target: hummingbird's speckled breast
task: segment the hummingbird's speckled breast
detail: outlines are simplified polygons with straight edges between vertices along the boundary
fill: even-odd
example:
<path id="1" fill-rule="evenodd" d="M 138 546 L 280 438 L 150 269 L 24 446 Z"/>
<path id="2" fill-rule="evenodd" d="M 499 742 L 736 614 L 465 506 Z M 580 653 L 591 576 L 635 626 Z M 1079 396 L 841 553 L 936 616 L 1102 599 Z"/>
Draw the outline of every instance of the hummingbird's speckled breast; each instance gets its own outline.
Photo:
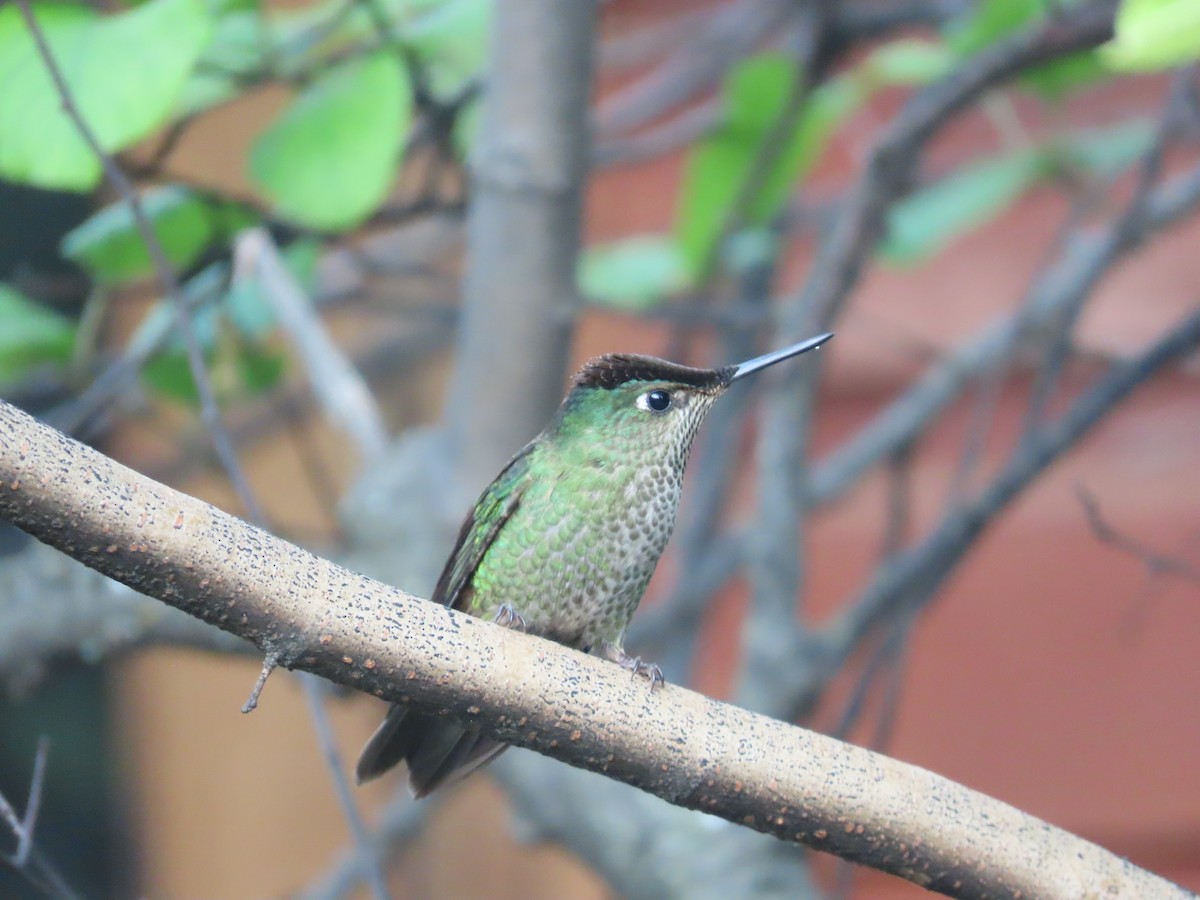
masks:
<path id="1" fill-rule="evenodd" d="M 544 442 L 533 449 L 529 461 L 530 479 L 514 512 L 480 563 L 472 583 L 471 612 L 492 619 L 506 603 L 525 620 L 526 630 L 584 650 L 600 649 L 604 643 L 622 648 L 624 633 L 672 533 L 682 490 L 683 474 L 692 439 L 712 400 L 696 397 L 677 413 L 669 433 L 610 432 L 606 440 Z"/>

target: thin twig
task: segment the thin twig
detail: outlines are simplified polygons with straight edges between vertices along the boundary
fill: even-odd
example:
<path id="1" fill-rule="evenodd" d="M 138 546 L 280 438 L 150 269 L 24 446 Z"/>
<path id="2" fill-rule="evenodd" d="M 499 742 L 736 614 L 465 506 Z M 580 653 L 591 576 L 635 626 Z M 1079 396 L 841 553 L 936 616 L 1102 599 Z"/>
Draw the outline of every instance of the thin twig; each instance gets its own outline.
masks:
<path id="1" fill-rule="evenodd" d="M 38 743 L 25 813 L 23 817 L 19 817 L 4 795 L 0 792 L 0 818 L 8 827 L 18 843 L 13 854 L 0 854 L 0 860 L 9 865 L 34 887 L 54 900 L 79 900 L 79 896 L 67 883 L 57 869 L 35 847 L 35 829 L 42 801 L 49 741 L 43 736 Z"/>
<path id="2" fill-rule="evenodd" d="M 1103 516 L 1097 498 L 1081 484 L 1075 487 L 1090 526 L 1098 539 L 1137 558 L 1151 575 L 1169 575 L 1200 584 L 1200 567 L 1185 560 L 1160 553 L 1142 542 L 1123 533 L 1110 524 Z"/>
<path id="3" fill-rule="evenodd" d="M 1200 344 L 1200 312 L 1193 312 L 1137 357 L 1114 366 L 1085 392 L 1058 421 L 1039 429 L 1022 440 L 1004 468 L 976 500 L 948 513 L 924 541 L 899 557 L 895 563 L 881 570 L 861 596 L 822 631 L 823 651 L 811 692 L 841 666 L 862 638 L 887 617 L 923 606 L 934 594 L 986 528 L 1049 465 L 1072 448 L 1135 389 L 1162 370 L 1194 352 Z M 797 697 L 798 706 L 808 702 L 809 693 Z"/>
<path id="4" fill-rule="evenodd" d="M 217 456 L 251 517 L 262 521 L 263 515 L 238 464 L 236 452 L 221 424 L 221 414 L 211 383 L 203 374 L 205 367 L 202 348 L 191 326 L 187 300 L 173 268 L 146 212 L 137 190 L 114 159 L 101 145 L 95 133 L 82 115 L 71 90 L 38 23 L 28 0 L 17 0 L 18 6 L 59 95 L 63 111 L 99 162 L 106 176 L 120 196 L 129 206 L 134 224 L 146 247 L 158 280 L 171 299 L 177 329 L 181 337 L 200 401 L 201 415 L 206 425 Z"/>
<path id="5" fill-rule="evenodd" d="M 314 307 L 295 278 L 286 267 L 271 237 L 264 229 L 257 228 L 241 233 L 235 240 L 234 280 L 255 280 L 304 364 L 310 385 L 324 412 L 353 442 L 363 467 L 376 462 L 387 446 L 388 438 L 381 411 L 365 381 L 330 337 Z"/>
<path id="6" fill-rule="evenodd" d="M 1161 173 L 1168 144 L 1179 130 L 1179 124 L 1188 101 L 1187 80 L 1181 72 L 1173 82 L 1154 139 L 1142 158 L 1133 194 L 1117 221 L 1117 227 L 1127 230 L 1132 235 L 1138 235 L 1145 230 L 1145 222 L 1153 190 Z M 1071 355 L 1074 328 L 1086 304 L 1081 301 L 1067 306 L 1058 314 L 1052 328 L 1044 360 L 1038 370 L 1020 433 L 1030 432 L 1042 421 Z"/>
<path id="7" fill-rule="evenodd" d="M 390 900 L 390 894 L 383 872 L 382 861 L 374 851 L 374 841 L 362 818 L 357 812 L 357 805 L 351 791 L 349 780 L 345 776 L 332 778 L 339 805 L 345 813 L 359 857 L 358 861 L 361 873 L 376 900 Z M 327 683 L 315 676 L 307 673 L 300 673 L 299 677 L 305 694 L 318 743 L 328 770 L 332 773 L 344 773 L 346 769 L 343 763 L 324 704 L 324 694 Z"/>
<path id="8" fill-rule="evenodd" d="M 914 441 L 973 381 L 1013 355 L 1020 340 L 1049 321 L 1063 304 L 1073 303 L 1090 292 L 1106 272 L 1152 236 L 1200 206 L 1200 166 L 1172 178 L 1155 190 L 1148 203 L 1141 231 L 1133 232 L 1115 222 L 1098 234 L 1077 233 L 1066 244 L 1059 260 L 1032 284 L 1021 311 L 985 328 L 976 338 L 964 343 L 925 373 L 920 379 L 854 436 L 816 464 L 809 473 L 807 503 L 812 506 L 830 503 L 845 494 L 865 473 L 899 447 Z"/>
<path id="9" fill-rule="evenodd" d="M 383 862 L 394 858 L 411 844 L 422 832 L 442 796 L 436 793 L 418 804 L 405 789 L 400 789 L 383 810 L 371 841 L 371 852 Z M 328 872 L 311 883 L 294 896 L 291 900 L 341 900 L 353 896 L 365 879 L 361 845 L 355 844 L 343 851 L 338 860 Z"/>
<path id="10" fill-rule="evenodd" d="M 14 858 L 15 865 L 19 868 L 23 866 L 28 859 L 33 846 L 33 836 L 42 801 L 46 764 L 49 747 L 49 740 L 43 735 L 39 739 L 34 761 L 34 765 L 20 838 Z"/>

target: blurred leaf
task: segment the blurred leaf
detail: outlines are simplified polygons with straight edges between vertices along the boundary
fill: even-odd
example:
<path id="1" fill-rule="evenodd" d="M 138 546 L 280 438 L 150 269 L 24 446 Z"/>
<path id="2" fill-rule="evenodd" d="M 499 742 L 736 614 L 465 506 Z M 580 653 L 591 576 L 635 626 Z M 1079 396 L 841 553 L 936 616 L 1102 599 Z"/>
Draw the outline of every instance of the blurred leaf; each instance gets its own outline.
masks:
<path id="1" fill-rule="evenodd" d="M 941 180 L 911 194 L 891 207 L 887 216 L 887 229 L 879 250 L 884 259 L 894 264 L 912 264 L 934 254 L 955 238 L 1002 212 L 1042 175 L 1046 168 L 1045 156 L 1041 152 L 1029 151 L 964 166 Z"/>
<path id="2" fill-rule="evenodd" d="M 272 306 L 262 293 L 258 280 L 239 279 L 234 282 L 227 295 L 224 308 L 230 320 L 242 335 L 258 339 L 265 337 L 275 326 L 276 320 Z M 284 264 L 305 291 L 311 296 L 315 283 L 316 266 L 321 248 L 318 242 L 310 240 L 300 240 L 294 242 L 282 251 Z"/>
<path id="3" fill-rule="evenodd" d="M 214 22 L 213 35 L 181 91 L 175 110 L 177 116 L 193 115 L 236 96 L 244 90 L 238 77 L 264 66 L 267 46 L 264 23 L 257 0 L 210 0 L 210 9 Z"/>
<path id="4" fill-rule="evenodd" d="M 1046 10 L 1044 0 L 985 0 L 971 8 L 970 13 L 963 18 L 953 21 L 944 32 L 949 47 L 961 57 L 970 56 L 991 45 L 1001 38 L 1044 14 Z"/>
<path id="5" fill-rule="evenodd" d="M 887 42 L 870 54 L 860 67 L 861 75 L 873 84 L 881 86 L 896 85 L 902 86 L 926 84 L 947 73 L 955 62 L 955 55 L 944 43 L 922 40 L 901 39 Z"/>
<path id="6" fill-rule="evenodd" d="M 717 129 L 694 146 L 688 155 L 675 232 L 690 274 L 698 277 L 709 257 L 764 143 L 786 106 L 798 75 L 794 61 L 780 54 L 764 54 L 745 61 L 732 70 L 724 86 L 725 118 Z M 846 78 L 829 81 L 813 91 L 778 159 L 747 208 L 747 225 L 763 224 L 779 212 L 798 179 L 814 165 L 835 127 L 862 101 L 864 90 Z"/>
<path id="7" fill-rule="evenodd" d="M 411 121 L 412 100 L 406 74 L 394 54 L 381 52 L 337 66 L 317 78 L 256 141 L 251 153 L 250 170 L 253 179 L 285 217 L 303 225 L 324 230 L 341 230 L 360 224 L 386 196 L 394 177 L 404 140 Z"/>
<path id="8" fill-rule="evenodd" d="M 7 285 L 0 283 L 0 383 L 19 380 L 31 367 L 48 363 L 64 363 L 70 359 L 74 348 L 75 328 L 69 319 L 42 307 Z"/>
<path id="9" fill-rule="evenodd" d="M 62 243 L 62 255 L 86 267 L 98 280 L 105 282 L 127 281 L 151 274 L 154 270 L 149 253 L 136 226 L 130 206 L 123 200 L 102 209 L 65 236 Z M 141 198 L 143 208 L 170 262 L 178 268 L 188 267 L 218 235 L 217 217 L 211 204 L 181 186 L 167 186 L 146 191 Z"/>
<path id="10" fill-rule="evenodd" d="M 455 119 L 452 134 L 452 140 L 459 159 L 464 161 L 469 159 L 471 151 L 475 144 L 482 120 L 481 113 L 482 105 L 478 97 L 472 99 L 459 109 Z"/>
<path id="11" fill-rule="evenodd" d="M 952 24 L 946 31 L 947 45 L 962 58 L 977 53 L 1017 30 L 1028 27 L 1036 20 L 1048 15 L 1051 0 L 984 0 L 966 17 Z M 1107 73 L 1093 51 L 1082 51 L 1029 69 L 1020 76 L 1019 84 L 1051 100 L 1058 98 L 1071 89 L 1093 82 Z"/>
<path id="12" fill-rule="evenodd" d="M 152 0 L 120 14 L 100 17 L 84 6 L 44 4 L 35 5 L 36 16 L 83 116 L 105 150 L 116 151 L 136 142 L 163 124 L 173 108 L 186 79 L 212 31 L 209 16 L 201 0 Z M 100 164 L 63 111 L 59 96 L 15 4 L 0 9 L 0 172 L 0 177 L 48 188 L 82 191 L 92 189 L 101 177 Z"/>
<path id="13" fill-rule="evenodd" d="M 259 394 L 275 387 L 281 382 L 286 370 L 287 359 L 286 354 L 267 345 L 242 339 L 228 331 L 223 331 L 215 344 L 204 353 L 207 374 L 218 402 L 223 404 Z M 153 356 L 143 367 L 141 373 L 142 382 L 159 397 L 195 408 L 199 405 L 199 394 L 185 352 L 176 347 Z"/>
<path id="14" fill-rule="evenodd" d="M 184 350 L 174 350 L 155 355 L 144 364 L 140 374 L 143 384 L 161 397 L 194 407 L 199 405 L 199 396 Z"/>
<path id="15" fill-rule="evenodd" d="M 1088 50 L 1068 55 L 1056 60 L 1034 67 L 1023 73 L 1018 80 L 1019 84 L 1032 90 L 1049 100 L 1056 100 L 1070 92 L 1107 77 L 1109 73 L 1096 51 Z"/>
<path id="16" fill-rule="evenodd" d="M 581 293 L 590 301 L 625 311 L 640 311 L 650 308 L 669 294 L 686 287 L 688 278 L 685 264 L 676 242 L 668 235 L 645 235 L 587 249 L 580 260 L 579 279 Z"/>
<path id="17" fill-rule="evenodd" d="M 241 385 L 245 392 L 251 395 L 260 394 L 274 388 L 280 384 L 286 371 L 287 356 L 282 352 L 259 346 L 255 347 L 246 346 L 237 356 Z"/>
<path id="18" fill-rule="evenodd" d="M 1134 121 L 1108 128 L 1083 132 L 1073 135 L 1061 149 L 1070 162 L 1107 175 L 1116 174 L 1131 165 L 1148 152 L 1155 138 L 1156 128 L 1150 121 Z"/>
<path id="19" fill-rule="evenodd" d="M 439 98 L 446 99 L 459 92 L 469 80 L 481 74 L 487 51 L 493 3 L 489 0 L 444 0 L 435 7 L 414 19 L 404 31 L 405 40 L 409 42 L 425 67 L 432 91 Z"/>
<path id="20" fill-rule="evenodd" d="M 1155 71 L 1191 63 L 1200 59 L 1200 3 L 1195 0 L 1123 0 L 1116 16 L 1116 36 L 1099 50 L 1101 58 L 1110 68 L 1120 71 Z"/>

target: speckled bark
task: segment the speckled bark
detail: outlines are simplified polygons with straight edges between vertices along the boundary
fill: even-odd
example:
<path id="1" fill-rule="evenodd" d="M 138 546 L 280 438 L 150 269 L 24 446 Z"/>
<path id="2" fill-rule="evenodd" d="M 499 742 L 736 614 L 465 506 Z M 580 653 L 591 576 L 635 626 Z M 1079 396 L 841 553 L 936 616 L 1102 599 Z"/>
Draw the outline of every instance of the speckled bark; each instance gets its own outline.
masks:
<path id="1" fill-rule="evenodd" d="M 397 702 L 414 701 L 480 726 L 495 736 L 628 783 L 668 800 L 899 875 L 933 890 L 961 897 L 1185 897 L 1187 893 L 1095 846 L 929 772 L 672 686 L 654 691 L 613 664 L 447 610 L 336 566 L 192 498 L 155 483 L 0 402 L 0 515 L 95 569 L 280 655 L 284 663 Z"/>

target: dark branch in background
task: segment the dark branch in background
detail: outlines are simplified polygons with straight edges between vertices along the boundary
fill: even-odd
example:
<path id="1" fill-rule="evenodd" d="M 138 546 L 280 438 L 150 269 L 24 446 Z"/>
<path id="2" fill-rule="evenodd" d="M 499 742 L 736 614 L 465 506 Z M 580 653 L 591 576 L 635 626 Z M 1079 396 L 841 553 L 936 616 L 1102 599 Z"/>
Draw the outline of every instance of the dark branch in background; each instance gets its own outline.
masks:
<path id="1" fill-rule="evenodd" d="M 1142 542 L 1123 533 L 1112 525 L 1104 518 L 1097 500 L 1093 494 L 1081 485 L 1077 485 L 1076 491 L 1092 530 L 1099 540 L 1134 557 L 1153 575 L 1169 575 L 1200 584 L 1200 567 L 1185 560 L 1167 555 L 1153 549 Z"/>
<path id="2" fill-rule="evenodd" d="M 328 771 L 333 774 L 332 780 L 339 806 L 343 811 L 356 851 L 357 872 L 376 900 L 388 900 L 390 893 L 387 885 L 382 854 L 372 852 L 377 847 L 372 835 L 365 824 L 352 794 L 348 778 L 344 775 L 349 769 L 343 762 L 325 706 L 326 697 L 330 690 L 329 685 L 315 676 L 303 672 L 300 677 L 308 704 L 316 738 Z"/>
<path id="3" fill-rule="evenodd" d="M 652 692 L 606 661 L 422 601 L 325 561 L 199 501 L 157 484 L 0 401 L 0 516 L 106 574 L 254 642 L 285 664 L 396 702 L 413 703 L 476 724 L 486 734 L 620 780 L 684 806 L 916 880 L 929 889 L 966 897 L 1015 893 L 1072 899 L 1111 886 L 1138 897 L 1184 897 L 1185 892 L 1095 846 L 921 769 L 668 685 Z M 1153 368 L 1181 350 L 1178 337 L 1151 352 L 1137 368 Z M 1200 340 L 1199 313 L 1183 334 Z"/>
<path id="4" fill-rule="evenodd" d="M 783 334 L 799 334 L 833 322 L 880 236 L 886 211 L 893 201 L 908 190 L 920 152 L 937 131 L 987 91 L 1028 68 L 1074 52 L 1094 48 L 1112 37 L 1115 3 L 1101 0 L 1073 6 L 981 51 L 940 80 L 917 92 L 904 106 L 872 150 L 863 175 L 854 188 L 829 240 L 822 245 L 800 295 L 781 310 Z"/>
<path id="5" fill-rule="evenodd" d="M 741 0 L 714 13 L 695 39 L 670 56 L 652 73 L 615 92 L 601 103 L 595 115 L 596 144 L 599 148 L 613 135 L 635 129 L 716 86 L 729 68 L 760 43 L 792 13 L 792 0 Z"/>
<path id="6" fill-rule="evenodd" d="M 850 440 L 813 467 L 807 483 L 806 506 L 817 506 L 834 502 L 852 488 L 866 471 L 900 447 L 913 443 L 945 409 L 949 407 L 973 381 L 1000 366 L 1004 360 L 1020 355 L 1021 343 L 1044 328 L 1063 307 L 1080 302 L 1113 267 L 1150 238 L 1200 207 L 1200 166 L 1166 181 L 1149 196 L 1138 229 L 1130 229 L 1119 219 L 1096 233 L 1076 233 L 1066 242 L 1060 258 L 1033 283 L 1018 312 L 989 327 L 978 336 L 949 353 L 943 361 L 932 368 Z"/>
<path id="7" fill-rule="evenodd" d="M 467 224 L 469 255 L 463 283 L 463 299 L 456 359 L 444 419 L 455 461 L 458 489 L 445 492 L 463 507 L 517 449 L 539 431 L 560 400 L 575 309 L 576 261 L 581 226 L 582 189 L 587 163 L 587 118 L 597 6 L 595 0 L 564 4 L 556 0 L 504 0 L 496 5 L 478 145 L 472 155 L 471 174 L 472 195 Z"/>
<path id="8" fill-rule="evenodd" d="M 390 864 L 420 835 L 435 809 L 439 799 L 437 794 L 418 803 L 402 787 L 383 809 L 367 847 L 357 843 L 345 850 L 333 868 L 314 882 L 292 896 L 292 900 L 342 900 L 356 895 L 358 888 L 367 881 L 374 866 Z"/>
<path id="9" fill-rule="evenodd" d="M 882 570 L 861 597 L 823 631 L 824 653 L 819 663 L 826 677 L 838 669 L 864 636 L 894 613 L 919 607 L 931 597 L 985 528 L 1039 474 L 1086 435 L 1106 415 L 1138 387 L 1162 369 L 1176 363 L 1200 347 L 1200 311 L 1190 315 L 1137 358 L 1115 365 L 1089 388 L 1060 419 L 1027 435 L 1014 451 L 1008 463 L 977 499 L 948 514 L 929 537 Z"/>
<path id="10" fill-rule="evenodd" d="M 1147 229 L 1147 219 L 1152 192 L 1161 174 L 1168 143 L 1179 130 L 1188 105 L 1188 77 L 1182 73 L 1173 80 L 1165 110 L 1161 116 L 1152 145 L 1142 158 L 1133 194 L 1117 219 L 1119 228 L 1127 233 L 1131 240 L 1140 240 Z M 1067 305 L 1057 316 L 1052 325 L 1043 360 L 1037 371 L 1021 432 L 1025 433 L 1034 429 L 1040 424 L 1055 393 L 1072 352 L 1074 330 L 1085 305 L 1081 297 L 1079 302 Z"/>
<path id="11" fill-rule="evenodd" d="M 802 290 L 780 306 L 778 342 L 785 343 L 833 325 L 881 235 L 887 208 L 910 187 L 920 153 L 935 133 L 991 88 L 1031 66 L 1072 52 L 1096 46 L 1112 36 L 1115 5 L 1104 1 L 1071 7 L 987 48 L 909 99 L 875 146 L 829 237 L 819 248 Z M 803 588 L 797 544 L 804 540 L 804 481 L 801 471 L 812 432 L 815 392 L 823 362 L 819 361 L 781 376 L 776 383 L 787 387 L 770 393 L 764 406 L 759 450 L 758 507 L 750 569 L 753 585 L 752 606 L 744 628 L 744 646 L 754 645 L 756 653 L 745 655 L 738 690 L 740 700 L 770 714 L 785 717 L 795 709 L 794 699 L 807 685 L 808 673 L 793 661 L 811 658 L 813 651 L 796 620 L 794 605 Z"/>

